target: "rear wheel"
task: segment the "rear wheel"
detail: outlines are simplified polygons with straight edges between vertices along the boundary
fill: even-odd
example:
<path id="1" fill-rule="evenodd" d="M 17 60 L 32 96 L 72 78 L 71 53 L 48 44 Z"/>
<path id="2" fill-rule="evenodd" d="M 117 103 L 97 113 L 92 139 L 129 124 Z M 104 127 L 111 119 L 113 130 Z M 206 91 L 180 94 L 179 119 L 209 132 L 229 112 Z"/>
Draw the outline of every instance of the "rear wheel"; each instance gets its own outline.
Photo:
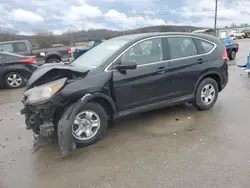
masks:
<path id="1" fill-rule="evenodd" d="M 79 110 L 78 114 L 76 115 L 72 125 L 72 134 L 74 138 L 76 145 L 82 147 L 90 145 L 96 142 L 101 139 L 104 135 L 106 131 L 107 127 L 107 114 L 103 108 L 102 106 L 97 103 L 87 103 L 83 108 Z"/>
<path id="2" fill-rule="evenodd" d="M 21 74 L 17 72 L 10 72 L 12 73 L 8 73 L 5 77 L 5 84 L 7 88 L 19 88 L 24 86 L 26 80 L 25 79 L 22 74 Z"/>
<path id="3" fill-rule="evenodd" d="M 214 79 L 210 78 L 205 78 L 205 79 L 201 81 L 197 89 L 195 99 L 192 104 L 200 110 L 207 110 L 213 107 L 218 97 L 218 93 L 219 91 L 217 82 Z"/>
<path id="4" fill-rule="evenodd" d="M 230 60 L 234 60 L 236 57 L 236 51 L 235 50 L 231 50 L 233 51 L 229 52 L 228 57 Z"/>
<path id="5" fill-rule="evenodd" d="M 46 63 L 60 63 L 61 61 L 61 59 L 57 58 L 52 58 L 48 60 L 47 59 Z"/>

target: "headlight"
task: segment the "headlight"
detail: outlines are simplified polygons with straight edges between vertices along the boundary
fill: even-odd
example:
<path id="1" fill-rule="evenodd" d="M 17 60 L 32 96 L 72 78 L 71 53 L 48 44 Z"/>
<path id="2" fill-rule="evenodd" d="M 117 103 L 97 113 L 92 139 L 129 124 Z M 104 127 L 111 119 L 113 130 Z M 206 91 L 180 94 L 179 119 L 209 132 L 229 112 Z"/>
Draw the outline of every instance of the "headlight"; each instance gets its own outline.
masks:
<path id="1" fill-rule="evenodd" d="M 39 102 L 44 101 L 50 98 L 60 90 L 64 85 L 67 79 L 68 78 L 63 78 L 58 80 L 36 87 L 35 87 L 26 91 L 23 95 L 27 97 L 26 103 L 35 103 Z"/>

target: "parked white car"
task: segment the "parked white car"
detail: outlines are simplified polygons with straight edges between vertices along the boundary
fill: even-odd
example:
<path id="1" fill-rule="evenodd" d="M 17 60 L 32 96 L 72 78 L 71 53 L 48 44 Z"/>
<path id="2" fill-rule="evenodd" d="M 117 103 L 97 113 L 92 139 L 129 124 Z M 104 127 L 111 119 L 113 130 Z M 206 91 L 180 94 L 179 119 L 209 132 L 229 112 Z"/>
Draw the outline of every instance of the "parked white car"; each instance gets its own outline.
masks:
<path id="1" fill-rule="evenodd" d="M 239 38 L 243 39 L 247 37 L 246 36 L 245 33 L 240 33 L 242 32 L 237 33 L 239 32 L 233 32 L 235 33 L 231 33 L 230 36 L 231 37 L 234 39 Z"/>

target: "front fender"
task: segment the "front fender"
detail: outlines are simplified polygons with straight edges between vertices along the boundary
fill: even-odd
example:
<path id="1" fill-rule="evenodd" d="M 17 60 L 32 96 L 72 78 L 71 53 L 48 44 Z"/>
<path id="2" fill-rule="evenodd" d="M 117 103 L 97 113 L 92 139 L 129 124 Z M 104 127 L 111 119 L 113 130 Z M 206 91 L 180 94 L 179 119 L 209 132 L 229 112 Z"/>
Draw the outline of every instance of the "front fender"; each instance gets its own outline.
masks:
<path id="1" fill-rule="evenodd" d="M 76 146 L 72 135 L 72 126 L 74 119 L 76 115 L 83 106 L 89 101 L 95 98 L 102 98 L 109 102 L 110 105 L 112 109 L 113 113 L 116 113 L 117 111 L 116 107 L 112 99 L 104 94 L 100 93 L 96 93 L 92 94 L 88 93 L 81 98 L 76 102 L 67 108 L 64 113 L 58 124 L 58 139 L 62 155 L 65 156 L 69 154 L 75 147 Z"/>

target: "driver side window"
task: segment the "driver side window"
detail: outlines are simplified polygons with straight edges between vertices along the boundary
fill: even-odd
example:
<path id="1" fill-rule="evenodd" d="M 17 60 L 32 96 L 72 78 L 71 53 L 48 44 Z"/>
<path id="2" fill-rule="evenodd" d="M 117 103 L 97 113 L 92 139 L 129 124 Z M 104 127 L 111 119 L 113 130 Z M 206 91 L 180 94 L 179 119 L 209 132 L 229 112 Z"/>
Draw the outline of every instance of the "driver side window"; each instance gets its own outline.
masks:
<path id="1" fill-rule="evenodd" d="M 163 61 L 162 39 L 163 38 L 156 38 L 154 39 L 149 39 L 136 44 L 136 45 L 133 46 L 122 55 L 121 58 L 122 61 L 135 61 L 137 65 L 141 65 L 151 63 L 162 61 Z"/>

